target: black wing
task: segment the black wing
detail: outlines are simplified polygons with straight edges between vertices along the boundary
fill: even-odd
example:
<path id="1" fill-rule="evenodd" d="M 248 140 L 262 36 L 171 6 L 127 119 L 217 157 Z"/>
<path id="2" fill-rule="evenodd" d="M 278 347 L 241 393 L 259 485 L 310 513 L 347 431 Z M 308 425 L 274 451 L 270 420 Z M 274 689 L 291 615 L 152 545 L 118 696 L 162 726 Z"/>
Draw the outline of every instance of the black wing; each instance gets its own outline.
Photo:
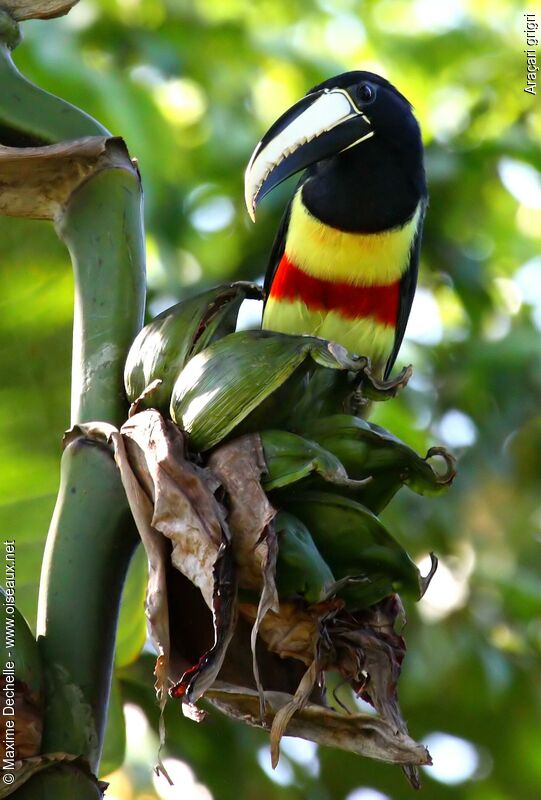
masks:
<path id="1" fill-rule="evenodd" d="M 414 296 L 416 290 L 422 235 L 426 206 L 423 205 L 414 241 L 412 247 L 408 266 L 400 281 L 398 317 L 395 334 L 393 349 L 385 367 L 384 378 L 388 378 L 395 362 L 402 343 L 411 309 Z"/>
<path id="2" fill-rule="evenodd" d="M 271 286 L 279 264 L 284 253 L 286 238 L 291 212 L 292 198 L 286 208 L 283 215 L 276 235 L 274 240 L 269 259 L 264 281 L 264 296 L 265 304 L 269 295 Z"/>

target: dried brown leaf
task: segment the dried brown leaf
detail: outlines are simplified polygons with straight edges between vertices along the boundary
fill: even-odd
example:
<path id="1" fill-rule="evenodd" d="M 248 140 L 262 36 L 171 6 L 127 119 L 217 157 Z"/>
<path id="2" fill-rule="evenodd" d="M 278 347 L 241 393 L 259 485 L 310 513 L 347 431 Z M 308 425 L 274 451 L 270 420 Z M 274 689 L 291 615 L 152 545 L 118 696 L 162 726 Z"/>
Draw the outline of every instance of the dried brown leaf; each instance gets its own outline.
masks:
<path id="1" fill-rule="evenodd" d="M 268 544 L 265 535 L 276 513 L 261 486 L 260 477 L 267 469 L 260 437 L 256 435 L 247 435 L 238 438 L 218 448 L 209 458 L 209 467 L 220 482 L 227 494 L 229 511 L 228 520 L 233 540 L 233 549 L 239 572 L 239 585 L 244 588 L 259 589 L 262 584 L 262 577 L 268 558 Z"/>
<path id="2" fill-rule="evenodd" d="M 111 138 L 95 136 L 39 147 L 12 148 L 0 145 L 0 215 L 55 220 L 59 217 L 74 191 L 90 176 L 106 169 L 119 168 L 132 171 L 137 169 L 131 161 L 124 140 L 116 136 Z M 0 0 L 0 5 L 6 0 Z"/>
<path id="3" fill-rule="evenodd" d="M 0 0 L 0 9 L 6 10 L 15 20 L 19 21 L 31 19 L 45 19 L 58 17 L 67 14 L 71 8 L 80 0 Z"/>
<path id="4" fill-rule="evenodd" d="M 155 409 L 149 409 L 130 418 L 122 427 L 121 432 L 124 438 L 130 462 L 140 483 L 154 505 L 151 525 L 171 541 L 172 548 L 171 559 L 174 566 L 193 582 L 201 591 L 209 608 L 213 608 L 214 585 L 213 568 L 220 548 L 224 540 L 229 538 L 223 510 L 214 497 L 214 491 L 218 485 L 209 472 L 198 467 L 187 460 L 184 451 L 184 439 L 178 428 L 172 423 L 166 421 Z"/>
<path id="5" fill-rule="evenodd" d="M 314 660 L 303 677 L 292 699 L 284 706 L 278 710 L 272 723 L 270 735 L 271 747 L 271 759 L 272 767 L 275 768 L 278 764 L 280 752 L 280 743 L 293 716 L 305 707 L 309 699 L 315 685 L 318 675 L 318 669 L 316 661 Z"/>
<path id="6" fill-rule="evenodd" d="M 262 622 L 260 628 L 260 634 L 268 649 L 284 658 L 295 658 L 309 666 L 313 661 L 319 636 L 319 622 L 337 607 L 335 601 L 325 602 L 306 607 L 303 602 L 281 602 L 278 612 L 270 611 Z M 247 603 L 241 603 L 238 610 L 247 620 L 255 620 L 256 607 Z"/>
<path id="7" fill-rule="evenodd" d="M 158 657 L 155 672 L 156 680 L 155 687 L 162 714 L 167 698 L 167 678 L 169 669 L 170 647 L 169 615 L 166 580 L 167 565 L 170 555 L 170 549 L 166 539 L 152 526 L 153 507 L 150 498 L 141 486 L 134 473 L 129 462 L 123 437 L 118 431 L 110 435 L 114 447 L 115 457 L 129 504 L 147 556 L 148 564 L 148 578 L 145 608 L 149 633 L 158 653 Z M 160 740 L 164 740 L 163 717 L 160 716 Z"/>
<path id="8" fill-rule="evenodd" d="M 396 619 L 404 610 L 397 595 L 391 595 L 383 601 L 352 617 L 346 616 L 334 620 L 331 636 L 332 642 L 335 647 L 335 666 L 365 700 L 373 705 L 383 719 L 387 721 L 401 734 L 408 735 L 407 726 L 402 716 L 398 700 L 397 687 L 406 648 L 404 640 L 394 629 Z M 404 770 L 413 787 L 418 789 L 420 785 L 417 769 L 406 766 Z"/>
<path id="9" fill-rule="evenodd" d="M 215 639 L 211 648 L 201 656 L 198 663 L 186 671 L 179 682 L 170 689 L 170 695 L 174 698 L 183 700 L 183 713 L 197 721 L 202 720 L 202 712 L 194 705 L 215 682 L 223 663 L 230 642 L 235 631 L 237 606 L 236 602 L 237 588 L 232 551 L 229 543 L 225 542 L 220 549 L 213 569 L 214 587 L 213 608 Z"/>
<path id="10" fill-rule="evenodd" d="M 219 484 L 209 470 L 203 470 L 186 459 L 183 435 L 174 424 L 166 420 L 153 408 L 130 418 L 122 427 L 120 435 L 133 477 L 138 485 L 134 488 L 129 480 L 124 483 L 134 515 L 143 516 L 142 539 L 151 543 L 152 555 L 167 553 L 166 559 L 160 558 L 156 584 L 149 583 L 147 607 L 160 609 L 159 621 L 165 625 L 164 615 L 167 610 L 167 634 L 170 655 L 169 620 L 178 610 L 168 606 L 166 562 L 170 559 L 173 566 L 198 588 L 213 614 L 215 636 L 213 645 L 201 655 L 197 663 L 188 669 L 170 692 L 174 697 L 182 699 L 184 713 L 195 718 L 201 718 L 194 704 L 214 681 L 222 664 L 236 624 L 236 581 L 230 537 L 223 510 L 213 495 Z M 162 646 L 156 672 L 163 698 L 165 676 L 169 675 L 168 654 Z M 160 537 L 161 543 L 157 545 L 156 536 Z"/>
<path id="11" fill-rule="evenodd" d="M 213 453 L 209 460 L 209 467 L 219 480 L 227 495 L 229 512 L 228 520 L 230 528 L 239 584 L 242 588 L 255 588 L 260 590 L 260 599 L 253 623 L 251 639 L 253 674 L 260 695 L 262 715 L 264 699 L 256 654 L 256 643 L 260 627 L 270 609 L 279 610 L 279 602 L 275 582 L 276 563 L 278 548 L 276 536 L 272 522 L 276 512 L 269 502 L 260 482 L 261 474 L 267 470 L 261 439 L 258 435 L 246 435 L 222 446 Z"/>
<path id="12" fill-rule="evenodd" d="M 416 742 L 407 735 L 396 731 L 393 725 L 372 715 L 359 713 L 346 715 L 309 702 L 291 718 L 287 727 L 287 735 L 304 738 L 322 745 L 335 747 L 378 760 L 404 765 L 426 765 L 431 763 L 430 755 L 424 746 Z M 277 713 L 291 702 L 293 696 L 280 692 L 265 692 L 266 710 L 264 721 L 260 719 L 258 693 L 238 687 L 218 684 L 207 693 L 207 699 L 222 712 L 247 724 L 269 730 Z"/>

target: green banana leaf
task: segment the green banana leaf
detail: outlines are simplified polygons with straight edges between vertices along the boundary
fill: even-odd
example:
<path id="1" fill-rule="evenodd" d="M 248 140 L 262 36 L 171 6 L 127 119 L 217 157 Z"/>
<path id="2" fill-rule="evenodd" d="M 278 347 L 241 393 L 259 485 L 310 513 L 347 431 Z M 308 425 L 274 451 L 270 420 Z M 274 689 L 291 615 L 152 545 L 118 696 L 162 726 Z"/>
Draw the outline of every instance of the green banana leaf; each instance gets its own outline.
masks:
<path id="1" fill-rule="evenodd" d="M 372 482 L 363 487 L 359 495 L 364 503 L 374 510 L 380 511 L 404 483 L 420 495 L 437 495 L 447 490 L 455 477 L 455 458 L 443 447 L 432 447 L 423 459 L 411 448 L 384 428 L 352 415 L 335 415 L 315 420 L 305 420 L 301 427 L 302 434 L 313 439 L 336 456 L 344 466 L 350 478 L 358 480 L 372 476 Z M 443 457 L 447 469 L 442 473 L 436 472 L 429 462 L 435 456 Z"/>
<path id="2" fill-rule="evenodd" d="M 164 412 L 168 412 L 173 383 L 188 360 L 210 344 L 235 330 L 239 308 L 246 298 L 259 298 L 262 292 L 256 285 L 248 282 L 238 282 L 218 286 L 180 302 L 160 314 L 141 330 L 134 341 L 127 358 L 124 377 L 127 396 L 131 403 L 137 400 L 156 379 L 162 382 L 141 399 L 141 407 L 155 407 Z"/>
<path id="3" fill-rule="evenodd" d="M 274 524 L 278 539 L 278 553 L 276 571 L 276 584 L 280 598 L 286 598 L 301 594 L 307 602 L 314 603 L 322 600 L 328 587 L 334 583 L 334 577 L 329 567 L 319 552 L 309 531 L 303 523 L 293 515 L 286 512 L 280 512 L 275 519 Z"/>
<path id="4" fill-rule="evenodd" d="M 279 507 L 295 515 L 307 526 L 318 549 L 337 579 L 355 578 L 355 582 L 345 585 L 337 594 L 345 599 L 349 610 L 355 610 L 370 605 L 397 591 L 404 591 L 418 598 L 422 595 L 425 587 L 417 567 L 399 543 L 395 540 L 376 516 L 368 509 L 354 500 L 327 492 L 310 492 L 294 493 L 280 492 L 273 502 Z"/>
<path id="5" fill-rule="evenodd" d="M 336 457 L 316 442 L 304 438 L 288 431 L 268 430 L 260 433 L 268 472 L 262 483 L 265 490 L 270 491 L 299 481 L 313 473 L 317 474 L 325 481 L 353 488 L 357 488 L 365 482 L 350 480 L 344 467 Z"/>
<path id="6" fill-rule="evenodd" d="M 294 392 L 302 389 L 316 371 L 323 370 L 349 372 L 363 377 L 367 366 L 366 359 L 353 356 L 340 346 L 322 339 L 306 336 L 293 336 L 267 331 L 239 331 L 215 342 L 189 361 L 174 385 L 170 409 L 173 420 L 189 435 L 191 447 L 196 450 L 205 451 L 216 445 L 232 432 L 242 433 L 255 432 L 271 425 L 278 427 L 288 423 L 294 403 Z"/>

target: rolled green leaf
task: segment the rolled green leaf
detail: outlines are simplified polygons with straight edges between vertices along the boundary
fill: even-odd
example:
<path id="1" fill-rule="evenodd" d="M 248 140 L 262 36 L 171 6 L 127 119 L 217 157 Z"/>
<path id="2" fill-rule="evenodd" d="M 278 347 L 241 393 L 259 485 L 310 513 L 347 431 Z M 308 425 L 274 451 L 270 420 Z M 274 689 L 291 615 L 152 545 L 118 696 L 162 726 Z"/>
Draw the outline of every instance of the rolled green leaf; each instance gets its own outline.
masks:
<path id="1" fill-rule="evenodd" d="M 327 482 L 354 488 L 358 488 L 360 484 L 364 485 L 363 481 L 350 480 L 344 467 L 334 455 L 322 447 L 316 442 L 309 440 L 288 431 L 271 430 L 260 433 L 268 472 L 262 483 L 266 491 L 283 487 L 303 479 L 314 472 Z"/>
<path id="2" fill-rule="evenodd" d="M 419 494 L 440 494 L 448 488 L 455 477 L 454 458 L 445 448 L 431 448 L 424 459 L 411 448 L 392 434 L 383 428 L 351 415 L 335 415 L 316 420 L 306 420 L 301 427 L 301 433 L 313 439 L 335 455 L 342 462 L 350 478 L 359 479 L 374 476 L 373 486 L 366 486 L 366 494 L 376 489 L 378 475 L 386 475 L 395 487 L 395 491 L 404 483 Z M 445 460 L 447 468 L 444 473 L 437 473 L 432 467 L 428 460 L 435 456 L 440 456 Z"/>
<path id="3" fill-rule="evenodd" d="M 307 527 L 297 518 L 291 514 L 281 511 L 276 517 L 274 523 L 278 539 L 278 553 L 276 571 L 276 584 L 280 598 L 285 598 L 302 595 L 308 603 L 314 603 L 322 600 L 328 587 L 334 583 L 334 577 L 329 567 L 319 552 Z"/>
<path id="4" fill-rule="evenodd" d="M 376 516 L 355 500 L 326 492 L 283 493 L 279 496 L 281 507 L 296 516 L 307 526 L 319 551 L 337 579 L 352 578 L 357 580 L 337 593 L 345 599 L 349 609 L 354 610 L 373 604 L 394 591 L 406 591 L 419 598 L 423 592 L 424 584 L 417 568 L 404 549 L 391 535 Z"/>
<path id="5" fill-rule="evenodd" d="M 322 368 L 361 374 L 366 367 L 366 360 L 352 355 L 339 345 L 310 336 L 290 336 L 269 331 L 242 331 L 225 337 L 209 346 L 188 362 L 174 385 L 170 409 L 172 418 L 189 436 L 192 448 L 202 451 L 208 450 L 233 432 L 255 432 L 269 426 L 287 425 L 293 403 L 292 394 L 309 381 L 312 375 Z"/>
<path id="6" fill-rule="evenodd" d="M 159 385 L 140 401 L 142 407 L 153 407 L 166 412 L 169 408 L 173 383 L 189 359 L 215 340 L 233 332 L 236 326 L 238 312 L 243 301 L 248 298 L 258 298 L 262 292 L 256 285 L 248 282 L 239 282 L 218 286 L 181 302 L 163 312 L 142 329 L 134 341 L 127 358 L 124 376 L 126 392 L 131 403 L 137 400 L 154 381 L 159 380 Z"/>

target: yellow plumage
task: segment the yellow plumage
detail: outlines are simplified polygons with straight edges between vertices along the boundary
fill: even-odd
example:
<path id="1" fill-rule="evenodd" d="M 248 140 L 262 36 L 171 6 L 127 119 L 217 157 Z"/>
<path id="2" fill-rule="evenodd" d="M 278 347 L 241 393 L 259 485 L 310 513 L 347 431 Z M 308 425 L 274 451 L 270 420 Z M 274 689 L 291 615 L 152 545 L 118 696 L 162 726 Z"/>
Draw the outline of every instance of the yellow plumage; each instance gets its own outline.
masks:
<path id="1" fill-rule="evenodd" d="M 335 341 L 355 353 L 369 355 L 375 364 L 384 363 L 392 349 L 395 332 L 393 326 L 381 324 L 371 317 L 348 319 L 338 312 L 329 311 L 311 310 L 299 299 L 294 301 L 276 300 L 271 297 L 266 304 L 263 321 L 263 328 L 293 334 L 311 334 L 331 341 Z"/>
<path id="2" fill-rule="evenodd" d="M 402 227 L 379 233 L 353 233 L 340 231 L 324 224 L 312 215 L 303 204 L 300 189 L 292 200 L 291 215 L 287 233 L 285 251 L 290 261 L 310 275 L 319 279 L 350 283 L 358 286 L 387 285 L 399 280 L 408 266 L 410 252 L 421 213 L 420 205 L 411 220 Z"/>

